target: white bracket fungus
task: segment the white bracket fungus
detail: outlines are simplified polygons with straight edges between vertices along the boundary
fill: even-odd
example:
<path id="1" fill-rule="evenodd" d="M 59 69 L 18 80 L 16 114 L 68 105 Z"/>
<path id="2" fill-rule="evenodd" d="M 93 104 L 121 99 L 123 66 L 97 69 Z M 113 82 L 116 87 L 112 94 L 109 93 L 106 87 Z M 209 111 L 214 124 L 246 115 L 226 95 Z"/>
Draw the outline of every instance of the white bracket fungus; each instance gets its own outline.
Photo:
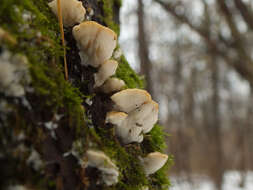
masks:
<path id="1" fill-rule="evenodd" d="M 142 158 L 140 158 L 142 164 L 146 175 L 149 175 L 154 173 L 164 166 L 164 165 L 167 161 L 168 157 L 168 155 L 160 153 L 161 152 L 151 152 L 153 153 L 149 153 L 146 157 Z"/>
<path id="2" fill-rule="evenodd" d="M 112 123 L 115 127 L 117 136 L 119 136 L 124 144 L 127 144 L 133 142 L 142 142 L 143 140 L 143 133 L 147 133 L 151 130 L 158 119 L 158 105 L 155 101 L 150 101 L 145 103 L 136 109 L 127 114 L 123 112 L 111 112 L 107 113 L 106 120 L 107 123 Z"/>
<path id="3" fill-rule="evenodd" d="M 82 2 L 75 0 L 61 0 L 61 10 L 63 21 L 63 25 L 67 27 L 73 26 L 73 25 L 81 23 L 84 19 L 86 12 L 85 8 L 83 7 Z M 54 14 L 58 17 L 57 0 L 53 0 L 52 2 L 48 3 L 49 6 L 52 10 Z"/>
<path id="4" fill-rule="evenodd" d="M 117 41 L 117 35 L 112 30 L 97 23 L 93 21 L 86 21 L 74 27 L 72 32 L 75 39 L 76 40 L 81 52 L 80 53 L 81 58 L 82 62 L 82 65 L 90 65 L 93 67 L 98 67 L 111 57 L 114 49 L 115 49 Z"/>
<path id="5" fill-rule="evenodd" d="M 102 172 L 102 178 L 105 184 L 109 186 L 110 186 L 117 183 L 118 181 L 119 172 L 117 167 L 111 160 L 111 159 L 102 152 L 101 151 L 89 150 L 88 150 L 86 154 L 88 159 L 88 166 L 96 167 L 96 168 Z"/>
<path id="6" fill-rule="evenodd" d="M 149 93 L 147 91 L 139 89 L 125 89 L 127 90 L 123 90 L 111 96 L 112 101 L 115 103 L 116 107 L 117 110 L 122 111 L 128 113 L 134 110 L 139 107 L 146 102 L 147 102 L 151 101 L 151 97 Z"/>
<path id="7" fill-rule="evenodd" d="M 123 80 L 116 78 L 110 78 L 108 79 L 107 79 L 105 83 L 101 86 L 101 90 L 105 93 L 117 92 L 118 91 L 122 90 L 125 85 L 125 82 Z"/>
<path id="8" fill-rule="evenodd" d="M 95 79 L 95 83 L 94 87 L 98 87 L 102 85 L 108 78 L 115 74 L 116 70 L 118 66 L 118 62 L 113 60 L 108 60 L 104 62 L 100 67 L 97 73 L 96 72 L 94 77 Z"/>

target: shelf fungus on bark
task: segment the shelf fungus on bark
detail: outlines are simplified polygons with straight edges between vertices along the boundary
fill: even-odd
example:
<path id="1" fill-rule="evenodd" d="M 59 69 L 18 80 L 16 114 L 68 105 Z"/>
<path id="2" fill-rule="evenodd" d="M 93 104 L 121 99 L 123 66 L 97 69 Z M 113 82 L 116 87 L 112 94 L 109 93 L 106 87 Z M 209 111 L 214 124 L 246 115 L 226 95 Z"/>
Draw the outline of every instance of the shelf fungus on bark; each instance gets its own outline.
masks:
<path id="1" fill-rule="evenodd" d="M 123 80 L 116 78 L 111 78 L 107 79 L 105 83 L 101 86 L 101 90 L 105 93 L 108 93 L 115 92 L 119 91 L 123 89 L 125 85 L 125 82 Z"/>
<path id="2" fill-rule="evenodd" d="M 139 143 L 143 141 L 143 133 L 147 133 L 151 130 L 158 119 L 158 104 L 155 102 L 151 100 L 151 101 L 145 103 L 139 107 L 127 114 L 123 112 L 115 112 L 115 111 L 107 113 L 106 120 L 107 123 L 112 123 L 115 127 L 116 135 L 121 139 L 124 144 L 127 144 L 133 142 L 139 142 Z"/>
<path id="3" fill-rule="evenodd" d="M 167 162 L 168 156 L 168 155 L 160 153 L 161 152 L 151 152 L 153 153 L 149 153 L 146 157 L 142 158 L 140 158 L 141 163 L 143 166 L 144 170 L 147 176 L 154 173 L 163 167 L 166 162 Z"/>
<path id="4" fill-rule="evenodd" d="M 115 74 L 116 70 L 118 66 L 118 62 L 114 60 L 108 60 L 104 62 L 99 68 L 98 72 L 97 73 L 96 72 L 94 76 L 95 80 L 95 84 L 94 87 L 98 87 L 102 85 L 108 78 Z"/>
<path id="5" fill-rule="evenodd" d="M 93 21 L 86 21 L 74 27 L 72 32 L 74 37 L 77 42 L 78 46 L 80 50 L 81 64 L 84 65 L 89 65 L 96 68 L 98 67 L 106 61 L 111 58 L 113 52 L 116 46 L 117 42 L 117 37 L 116 33 L 112 31 L 112 30 L 97 23 Z"/>
<path id="6" fill-rule="evenodd" d="M 75 0 L 61 0 L 61 10 L 63 21 L 63 25 L 67 27 L 70 27 L 80 23 L 84 20 L 86 12 L 85 8 L 83 7 L 82 2 Z M 49 6 L 55 15 L 58 17 L 58 13 L 57 0 L 53 0 L 52 2 L 48 3 Z"/>
<path id="7" fill-rule="evenodd" d="M 115 103 L 115 109 L 119 111 L 122 111 L 128 113 L 134 110 L 139 107 L 146 102 L 147 102 L 151 101 L 151 97 L 149 93 L 147 91 L 139 89 L 126 89 L 114 94 L 114 95 L 111 96 L 112 101 Z"/>
<path id="8" fill-rule="evenodd" d="M 117 166 L 112 162 L 110 158 L 103 153 L 104 152 L 92 150 L 88 150 L 86 154 L 88 159 L 87 167 L 88 166 L 94 167 L 101 171 L 102 175 L 102 179 L 105 184 L 109 186 L 110 186 L 117 183 L 118 181 L 119 172 Z"/>

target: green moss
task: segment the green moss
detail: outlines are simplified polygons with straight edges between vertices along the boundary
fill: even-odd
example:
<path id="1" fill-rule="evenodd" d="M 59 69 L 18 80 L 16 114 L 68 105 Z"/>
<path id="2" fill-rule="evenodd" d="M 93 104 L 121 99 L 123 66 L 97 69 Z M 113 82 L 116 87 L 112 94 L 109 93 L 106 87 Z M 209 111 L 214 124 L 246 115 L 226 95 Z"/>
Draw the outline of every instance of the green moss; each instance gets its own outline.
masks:
<path id="1" fill-rule="evenodd" d="M 101 3 L 103 8 L 103 15 L 101 17 L 102 20 L 106 25 L 117 33 L 118 36 L 120 32 L 120 28 L 119 25 L 114 22 L 114 15 L 113 11 L 114 7 L 117 7 L 119 9 L 121 5 L 121 1 L 119 0 L 99 0 L 99 3 Z"/>
<path id="2" fill-rule="evenodd" d="M 139 159 L 137 159 L 137 155 L 140 155 L 141 151 L 140 149 L 134 147 L 128 147 L 128 149 L 124 148 L 119 142 L 116 138 L 115 135 L 114 128 L 109 129 L 99 128 L 96 130 L 96 134 L 95 135 L 93 130 L 93 134 L 97 141 L 97 145 L 94 147 L 97 148 L 103 151 L 113 160 L 114 160 L 119 169 L 120 173 L 120 181 L 113 187 L 103 187 L 106 189 L 122 189 L 129 190 L 134 189 L 138 190 L 142 186 L 148 184 L 148 181 L 143 171 L 143 169 L 141 165 L 140 164 Z"/>
<path id="3" fill-rule="evenodd" d="M 155 151 L 161 152 L 166 148 L 165 137 L 166 134 L 165 133 L 163 130 L 163 127 L 157 124 L 156 124 L 151 131 L 147 134 L 145 136 L 144 140 L 142 144 L 142 149 L 143 149 L 145 153 L 147 153 Z"/>
<path id="4" fill-rule="evenodd" d="M 122 55 L 119 61 L 119 65 L 116 72 L 116 77 L 117 77 L 123 80 L 126 84 L 128 88 L 144 88 L 144 84 L 143 79 L 140 78 L 130 66 L 127 61 L 125 57 Z"/>
<path id="5" fill-rule="evenodd" d="M 165 141 L 165 137 L 166 133 L 163 131 L 163 127 L 157 124 L 156 124 L 150 132 L 151 133 L 146 134 L 144 140 L 141 145 L 143 152 L 146 154 L 157 151 L 159 152 L 163 152 L 166 147 Z M 172 158 L 170 155 L 169 158 L 167 162 L 163 167 L 150 177 L 151 181 L 150 183 L 150 187 L 152 187 L 152 189 L 161 189 L 163 190 L 168 189 L 169 185 L 170 187 L 170 182 L 167 175 L 169 168 L 172 164 Z"/>

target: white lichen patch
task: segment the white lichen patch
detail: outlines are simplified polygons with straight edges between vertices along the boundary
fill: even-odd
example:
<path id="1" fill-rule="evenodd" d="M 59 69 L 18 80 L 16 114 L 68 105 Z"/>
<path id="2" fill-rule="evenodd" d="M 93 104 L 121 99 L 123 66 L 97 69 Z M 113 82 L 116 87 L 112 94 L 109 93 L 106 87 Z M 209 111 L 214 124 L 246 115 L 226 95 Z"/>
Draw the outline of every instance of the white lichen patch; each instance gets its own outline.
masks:
<path id="1" fill-rule="evenodd" d="M 106 154 L 100 151 L 90 150 L 88 150 L 86 154 L 87 156 L 88 161 L 87 166 L 95 167 L 96 168 L 102 172 L 102 179 L 105 184 L 109 186 L 110 186 L 117 183 L 118 181 L 119 172 L 117 166 L 113 163 L 109 157 L 105 155 Z"/>
<path id="2" fill-rule="evenodd" d="M 96 68 L 98 67 L 106 61 L 111 58 L 114 49 L 115 49 L 117 41 L 117 37 L 116 33 L 112 31 L 112 30 L 97 23 L 93 21 L 86 21 L 74 27 L 72 32 L 75 39 L 80 50 L 81 64 L 86 66 L 89 65 Z"/>
<path id="3" fill-rule="evenodd" d="M 153 174 L 154 173 L 163 167 L 165 163 L 166 163 L 168 159 L 168 155 L 160 153 L 161 152 L 151 152 L 153 153 L 149 153 L 146 157 L 142 158 L 140 158 L 140 160 L 146 174 L 147 175 Z"/>
<path id="4" fill-rule="evenodd" d="M 28 62 L 26 57 L 20 55 L 16 55 L 12 56 L 8 51 L 4 51 L 0 56 L 0 68 L 1 66 L 0 75 L 0 92 L 1 92 L 8 96 L 20 97 L 25 95 L 25 85 L 29 84 L 30 82 L 30 76 L 28 66 Z"/>
<path id="5" fill-rule="evenodd" d="M 30 155 L 26 161 L 26 164 L 31 166 L 37 171 L 41 169 L 43 165 L 43 162 L 39 154 L 36 150 L 32 150 L 31 154 Z"/>
<path id="6" fill-rule="evenodd" d="M 116 92 L 121 90 L 126 86 L 124 81 L 120 79 L 116 78 L 110 78 L 101 86 L 101 90 L 105 93 L 107 93 Z"/>
<path id="7" fill-rule="evenodd" d="M 94 76 L 95 80 L 95 84 L 94 87 L 98 87 L 102 85 L 108 78 L 115 74 L 116 70 L 118 66 L 118 62 L 113 60 L 108 60 L 104 62 L 100 67 L 97 73 L 96 72 Z"/>
<path id="8" fill-rule="evenodd" d="M 54 130 L 58 127 L 57 123 L 52 122 L 54 121 L 48 121 L 50 122 L 45 122 L 44 124 L 47 129 L 50 130 Z"/>
<path id="9" fill-rule="evenodd" d="M 63 25 L 67 27 L 73 26 L 73 25 L 81 23 L 84 20 L 86 12 L 85 8 L 83 6 L 81 1 L 73 0 L 61 0 L 61 14 L 62 12 Z M 54 14 L 58 17 L 58 13 L 57 0 L 54 0 L 48 4 L 52 10 Z"/>

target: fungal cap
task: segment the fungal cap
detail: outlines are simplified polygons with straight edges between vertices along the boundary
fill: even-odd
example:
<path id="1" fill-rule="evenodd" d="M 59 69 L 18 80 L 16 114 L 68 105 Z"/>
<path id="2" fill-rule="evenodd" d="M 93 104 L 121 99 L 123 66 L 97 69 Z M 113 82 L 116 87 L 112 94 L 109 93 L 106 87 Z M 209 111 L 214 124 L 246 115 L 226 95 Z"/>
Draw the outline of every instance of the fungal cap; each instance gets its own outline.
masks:
<path id="1" fill-rule="evenodd" d="M 120 126 L 117 126 L 116 131 L 117 135 L 119 135 L 122 139 L 123 143 L 126 144 L 133 142 L 139 142 L 139 143 L 143 141 L 143 133 L 145 133 L 149 132 L 157 121 L 158 117 L 158 105 L 157 103 L 153 101 L 148 101 L 150 102 L 146 102 L 136 109 L 132 111 L 129 113 L 127 118 L 122 122 Z"/>
<path id="2" fill-rule="evenodd" d="M 146 157 L 141 159 L 141 161 L 143 165 L 144 170 L 147 176 L 154 173 L 164 166 L 168 158 L 168 155 L 160 153 L 161 152 L 151 152 L 153 153 L 149 153 Z"/>
<path id="3" fill-rule="evenodd" d="M 150 132 L 156 122 L 157 122 L 158 118 L 159 105 L 155 101 L 151 100 L 153 101 L 148 102 L 143 105 L 143 109 L 145 109 L 146 113 L 143 119 L 143 133 L 147 133 Z"/>
<path id="4" fill-rule="evenodd" d="M 118 91 L 123 90 L 121 89 L 125 86 L 125 82 L 124 81 L 117 78 L 110 78 L 101 86 L 101 90 L 105 93 L 109 93 Z"/>
<path id="5" fill-rule="evenodd" d="M 114 111 L 107 113 L 106 118 L 106 123 L 111 123 L 111 124 L 119 126 L 123 124 L 121 123 L 126 119 L 128 115 L 126 113 L 122 112 L 117 112 Z"/>
<path id="6" fill-rule="evenodd" d="M 76 40 L 81 51 L 81 57 L 83 66 L 84 65 L 90 65 L 93 67 L 98 67 L 111 57 L 114 49 L 115 49 L 117 40 L 117 36 L 115 32 L 114 32 L 110 29 L 99 24 L 93 21 L 86 21 L 74 27 L 72 32 L 75 39 Z"/>
<path id="7" fill-rule="evenodd" d="M 95 74 L 95 83 L 94 87 L 98 87 L 102 85 L 110 76 L 114 75 L 118 66 L 118 62 L 113 60 L 108 60 L 104 62 L 100 67 L 98 73 Z"/>
<path id="8" fill-rule="evenodd" d="M 104 154 L 103 152 L 99 151 L 92 150 L 88 150 L 86 156 L 87 154 L 89 165 L 91 166 L 101 168 L 101 167 L 106 168 L 116 168 L 116 167 L 112 161 L 111 161 L 109 157 Z"/>
<path id="9" fill-rule="evenodd" d="M 128 115 L 126 113 L 122 112 L 117 112 L 113 111 L 108 113 L 107 112 L 106 119 L 106 123 L 110 123 L 114 125 L 116 134 L 121 139 L 124 144 L 131 142 L 131 140 L 129 134 L 129 130 L 130 130 L 129 126 L 125 125 L 127 124 L 126 119 L 127 121 Z"/>
<path id="10" fill-rule="evenodd" d="M 89 150 L 88 150 L 86 154 L 88 159 L 88 166 L 96 167 L 96 168 L 102 172 L 102 178 L 105 183 L 110 186 L 118 182 L 118 178 L 119 174 L 118 169 L 115 164 L 111 161 L 111 159 L 102 152 L 101 151 Z"/>
<path id="11" fill-rule="evenodd" d="M 67 27 L 72 26 L 78 23 L 81 23 L 84 19 L 84 17 L 86 13 L 86 11 L 82 4 L 82 2 L 75 0 L 61 0 L 61 9 L 63 21 L 63 25 Z M 57 0 L 53 0 L 52 2 L 48 3 L 49 6 L 52 10 L 54 14 L 58 17 L 58 11 L 57 4 Z"/>
<path id="12" fill-rule="evenodd" d="M 149 93 L 147 91 L 139 89 L 125 89 L 127 90 L 123 90 L 111 96 L 112 101 L 116 104 L 116 109 L 119 109 L 117 110 L 122 111 L 128 113 L 134 110 L 146 102 L 151 101 L 151 97 Z"/>

